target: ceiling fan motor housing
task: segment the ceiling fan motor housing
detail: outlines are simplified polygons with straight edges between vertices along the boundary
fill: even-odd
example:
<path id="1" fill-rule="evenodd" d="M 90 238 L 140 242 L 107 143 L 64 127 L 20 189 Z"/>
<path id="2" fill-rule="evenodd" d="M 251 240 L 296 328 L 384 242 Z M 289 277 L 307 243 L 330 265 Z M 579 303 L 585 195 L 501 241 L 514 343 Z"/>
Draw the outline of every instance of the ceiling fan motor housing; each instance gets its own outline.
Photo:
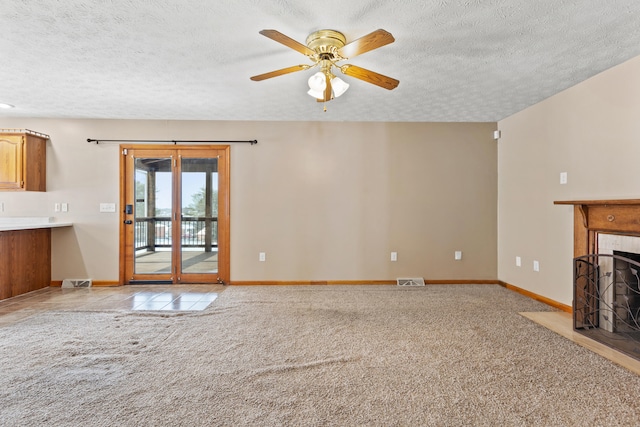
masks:
<path id="1" fill-rule="evenodd" d="M 320 59 L 326 59 L 335 60 L 339 59 L 339 55 L 337 51 L 346 44 L 346 37 L 341 33 L 334 30 L 319 30 L 309 35 L 306 40 L 307 47 L 308 47 L 317 53 Z M 323 58 L 324 54 L 328 54 L 332 56 L 329 58 Z"/>

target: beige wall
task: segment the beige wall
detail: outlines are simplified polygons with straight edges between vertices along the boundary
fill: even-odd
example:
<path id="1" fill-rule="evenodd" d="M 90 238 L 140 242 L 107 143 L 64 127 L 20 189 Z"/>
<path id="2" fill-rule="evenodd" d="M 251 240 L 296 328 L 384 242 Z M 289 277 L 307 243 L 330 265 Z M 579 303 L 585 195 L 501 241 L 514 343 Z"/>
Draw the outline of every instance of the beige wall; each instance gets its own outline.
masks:
<path id="1" fill-rule="evenodd" d="M 572 206 L 554 206 L 553 200 L 632 198 L 640 197 L 640 79 L 640 56 L 594 77 L 498 123 L 502 136 L 498 144 L 499 203 L 498 208 L 498 279 L 569 305 L 572 300 L 573 210 Z M 568 184 L 559 185 L 560 172 L 568 172 Z M 540 261 L 540 272 L 536 273 L 532 268 L 533 259 Z M 515 267 L 515 256 L 522 257 L 522 267 Z"/>
<path id="2" fill-rule="evenodd" d="M 492 136 L 496 123 L 376 123 L 163 121 L 0 119 L 0 127 L 31 129 L 51 135 L 47 163 L 48 192 L 44 193 L 0 193 L 0 200 L 6 205 L 2 216 L 52 216 L 74 222 L 74 228 L 53 230 L 53 280 L 90 277 L 95 280 L 114 281 L 118 279 L 118 214 L 98 213 L 99 202 L 119 202 L 119 146 L 87 144 L 86 139 L 259 139 L 259 145 L 233 145 L 231 152 L 231 281 L 383 280 L 419 276 L 428 279 L 497 279 L 497 148 Z M 68 202 L 69 213 L 54 213 L 54 202 Z M 463 261 L 454 261 L 454 250 L 463 250 Z M 390 251 L 398 251 L 398 262 L 389 262 Z M 267 262 L 258 262 L 259 251 L 266 252 Z"/>

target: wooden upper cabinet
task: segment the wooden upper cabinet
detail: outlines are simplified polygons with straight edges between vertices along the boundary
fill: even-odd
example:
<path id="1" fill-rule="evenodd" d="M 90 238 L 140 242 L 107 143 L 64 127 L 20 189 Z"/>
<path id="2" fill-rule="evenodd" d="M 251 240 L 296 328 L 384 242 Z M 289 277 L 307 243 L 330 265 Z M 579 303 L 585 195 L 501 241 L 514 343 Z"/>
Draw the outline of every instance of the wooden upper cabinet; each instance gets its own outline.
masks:
<path id="1" fill-rule="evenodd" d="M 50 138 L 46 135 L 26 130 L 12 131 L 0 130 L 0 191 L 46 191 L 46 141 Z"/>

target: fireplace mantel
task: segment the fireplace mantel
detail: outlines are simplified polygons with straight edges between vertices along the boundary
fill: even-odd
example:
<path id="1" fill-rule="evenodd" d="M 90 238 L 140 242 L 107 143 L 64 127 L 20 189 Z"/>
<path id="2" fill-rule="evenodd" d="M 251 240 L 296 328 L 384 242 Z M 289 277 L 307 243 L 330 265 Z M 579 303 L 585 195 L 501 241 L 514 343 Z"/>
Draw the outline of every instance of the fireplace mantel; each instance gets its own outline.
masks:
<path id="1" fill-rule="evenodd" d="M 585 200 L 563 201 L 554 201 L 554 204 L 569 205 L 640 205 L 640 199 L 609 199 L 605 200 Z"/>
<path id="2" fill-rule="evenodd" d="M 611 200 L 586 200 L 564 201 L 553 201 L 557 205 L 574 205 L 574 257 L 597 253 L 597 232 L 640 236 L 640 199 L 613 199 Z"/>

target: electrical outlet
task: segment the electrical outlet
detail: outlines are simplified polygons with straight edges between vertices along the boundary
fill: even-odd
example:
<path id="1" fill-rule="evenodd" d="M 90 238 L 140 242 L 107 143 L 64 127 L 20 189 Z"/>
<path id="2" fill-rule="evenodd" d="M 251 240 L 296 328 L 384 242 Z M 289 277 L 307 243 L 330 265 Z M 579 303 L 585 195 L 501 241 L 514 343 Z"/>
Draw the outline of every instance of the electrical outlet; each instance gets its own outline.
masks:
<path id="1" fill-rule="evenodd" d="M 68 203 L 62 203 L 61 206 L 62 212 L 68 212 Z"/>
<path id="2" fill-rule="evenodd" d="M 538 261 L 536 260 L 534 260 L 533 263 L 533 270 L 537 272 L 541 271 L 540 270 L 540 266 Z"/>
<path id="3" fill-rule="evenodd" d="M 521 257 L 520 256 L 516 256 L 515 261 L 517 267 L 521 267 L 522 263 Z"/>
<path id="4" fill-rule="evenodd" d="M 457 260 L 461 260 L 462 258 L 462 251 L 455 251 L 454 254 L 454 259 Z"/>
<path id="5" fill-rule="evenodd" d="M 390 259 L 390 260 L 394 262 L 397 261 L 397 252 L 391 252 Z"/>
<path id="6" fill-rule="evenodd" d="M 4 202 L 0 202 L 0 212 L 4 212 Z"/>
<path id="7" fill-rule="evenodd" d="M 561 172 L 560 175 L 560 184 L 565 185 L 563 184 L 567 184 L 568 176 L 567 172 Z"/>
<path id="8" fill-rule="evenodd" d="M 266 253 L 264 252 L 260 252 L 259 255 L 259 261 L 261 262 L 265 262 L 266 260 Z"/>

